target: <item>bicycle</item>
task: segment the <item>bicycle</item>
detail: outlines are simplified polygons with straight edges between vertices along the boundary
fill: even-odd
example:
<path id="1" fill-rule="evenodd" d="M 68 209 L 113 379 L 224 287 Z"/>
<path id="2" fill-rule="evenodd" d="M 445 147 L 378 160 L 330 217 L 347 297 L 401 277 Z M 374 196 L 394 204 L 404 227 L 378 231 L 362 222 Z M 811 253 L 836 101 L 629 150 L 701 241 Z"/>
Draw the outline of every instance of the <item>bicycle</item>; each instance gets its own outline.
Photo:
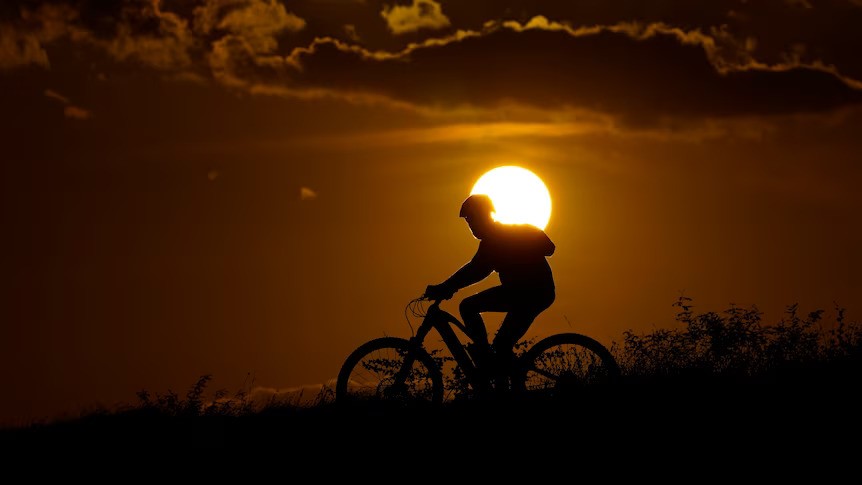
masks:
<path id="1" fill-rule="evenodd" d="M 597 341 L 587 336 L 575 333 L 560 333 L 542 339 L 516 358 L 513 366 L 507 372 L 509 380 L 493 379 L 500 369 L 479 369 L 468 348 L 476 343 L 462 344 L 453 327 L 458 328 L 470 340 L 464 324 L 451 314 L 440 308 L 441 300 L 431 300 L 422 296 L 408 303 L 405 313 L 410 310 L 423 320 L 413 338 L 384 337 L 371 340 L 360 346 L 349 355 L 340 369 L 336 385 L 336 403 L 360 400 L 412 401 L 439 404 L 444 401 L 444 385 L 441 364 L 424 348 L 424 341 L 432 329 L 436 329 L 470 387 L 480 395 L 490 390 L 496 391 L 533 392 L 557 396 L 574 394 L 586 385 L 611 381 L 619 377 L 620 369 L 609 350 Z M 422 304 L 432 302 L 423 312 Z"/>

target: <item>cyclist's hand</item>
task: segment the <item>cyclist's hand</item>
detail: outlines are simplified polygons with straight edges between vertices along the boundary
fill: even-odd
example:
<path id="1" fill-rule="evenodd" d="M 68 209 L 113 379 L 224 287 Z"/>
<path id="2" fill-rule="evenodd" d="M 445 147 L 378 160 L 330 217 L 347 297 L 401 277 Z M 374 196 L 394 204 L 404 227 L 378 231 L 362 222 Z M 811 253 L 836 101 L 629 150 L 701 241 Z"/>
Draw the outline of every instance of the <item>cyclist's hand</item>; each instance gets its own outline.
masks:
<path id="1" fill-rule="evenodd" d="M 451 299 L 455 292 L 447 288 L 442 284 L 440 285 L 428 285 L 425 292 L 424 296 L 431 300 L 446 300 Z"/>

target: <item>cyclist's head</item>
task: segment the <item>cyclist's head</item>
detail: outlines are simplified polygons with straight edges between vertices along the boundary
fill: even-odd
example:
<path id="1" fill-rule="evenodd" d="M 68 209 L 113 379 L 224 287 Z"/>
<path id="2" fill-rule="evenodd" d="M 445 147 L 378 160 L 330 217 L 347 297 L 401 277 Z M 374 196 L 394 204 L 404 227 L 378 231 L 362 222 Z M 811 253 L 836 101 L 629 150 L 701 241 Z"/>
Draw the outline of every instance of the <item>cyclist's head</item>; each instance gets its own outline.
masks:
<path id="1" fill-rule="evenodd" d="M 467 219 L 485 217 L 490 217 L 495 210 L 492 201 L 488 195 L 482 194 L 472 194 L 462 204 L 459 216 Z"/>
<path id="2" fill-rule="evenodd" d="M 489 196 L 484 194 L 472 194 L 462 203 L 459 216 L 465 218 L 476 238 L 481 239 L 488 233 L 494 222 L 492 216 L 495 210 L 492 202 Z"/>

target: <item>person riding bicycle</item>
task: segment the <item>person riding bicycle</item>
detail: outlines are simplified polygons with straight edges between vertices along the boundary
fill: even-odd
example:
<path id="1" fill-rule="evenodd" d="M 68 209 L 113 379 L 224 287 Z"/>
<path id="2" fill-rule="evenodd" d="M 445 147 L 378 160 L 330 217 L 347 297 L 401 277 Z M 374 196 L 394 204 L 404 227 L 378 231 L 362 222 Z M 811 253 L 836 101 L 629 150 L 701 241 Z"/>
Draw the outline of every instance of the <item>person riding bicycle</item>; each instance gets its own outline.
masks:
<path id="1" fill-rule="evenodd" d="M 450 299 L 458 290 L 481 281 L 495 271 L 499 274 L 500 285 L 485 290 L 466 298 L 460 303 L 459 310 L 469 336 L 477 345 L 471 347 L 472 353 L 478 353 L 479 366 L 485 366 L 490 357 L 487 331 L 481 316 L 485 312 L 503 312 L 507 313 L 491 344 L 498 369 L 508 369 L 514 359 L 513 347 L 525 334 L 536 317 L 555 301 L 555 286 L 551 269 L 547 259 L 555 250 L 555 245 L 543 230 L 531 225 L 517 225 L 503 224 L 493 219 L 494 207 L 490 197 L 480 194 L 475 194 L 468 197 L 461 206 L 460 217 L 465 218 L 475 238 L 481 240 L 474 257 L 442 283 L 427 286 L 425 296 L 432 300 Z"/>

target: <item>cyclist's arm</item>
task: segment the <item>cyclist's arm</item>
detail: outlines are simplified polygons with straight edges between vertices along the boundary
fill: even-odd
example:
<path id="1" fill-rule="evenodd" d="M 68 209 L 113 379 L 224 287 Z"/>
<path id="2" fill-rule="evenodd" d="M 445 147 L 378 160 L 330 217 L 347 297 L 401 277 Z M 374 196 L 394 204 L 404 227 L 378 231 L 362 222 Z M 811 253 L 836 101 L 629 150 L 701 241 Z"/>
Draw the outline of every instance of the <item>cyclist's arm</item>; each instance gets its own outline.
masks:
<path id="1" fill-rule="evenodd" d="M 478 282 L 490 275 L 493 270 L 492 266 L 479 259 L 475 258 L 463 266 L 445 281 L 441 285 L 446 287 L 454 293 L 460 289 Z"/>

